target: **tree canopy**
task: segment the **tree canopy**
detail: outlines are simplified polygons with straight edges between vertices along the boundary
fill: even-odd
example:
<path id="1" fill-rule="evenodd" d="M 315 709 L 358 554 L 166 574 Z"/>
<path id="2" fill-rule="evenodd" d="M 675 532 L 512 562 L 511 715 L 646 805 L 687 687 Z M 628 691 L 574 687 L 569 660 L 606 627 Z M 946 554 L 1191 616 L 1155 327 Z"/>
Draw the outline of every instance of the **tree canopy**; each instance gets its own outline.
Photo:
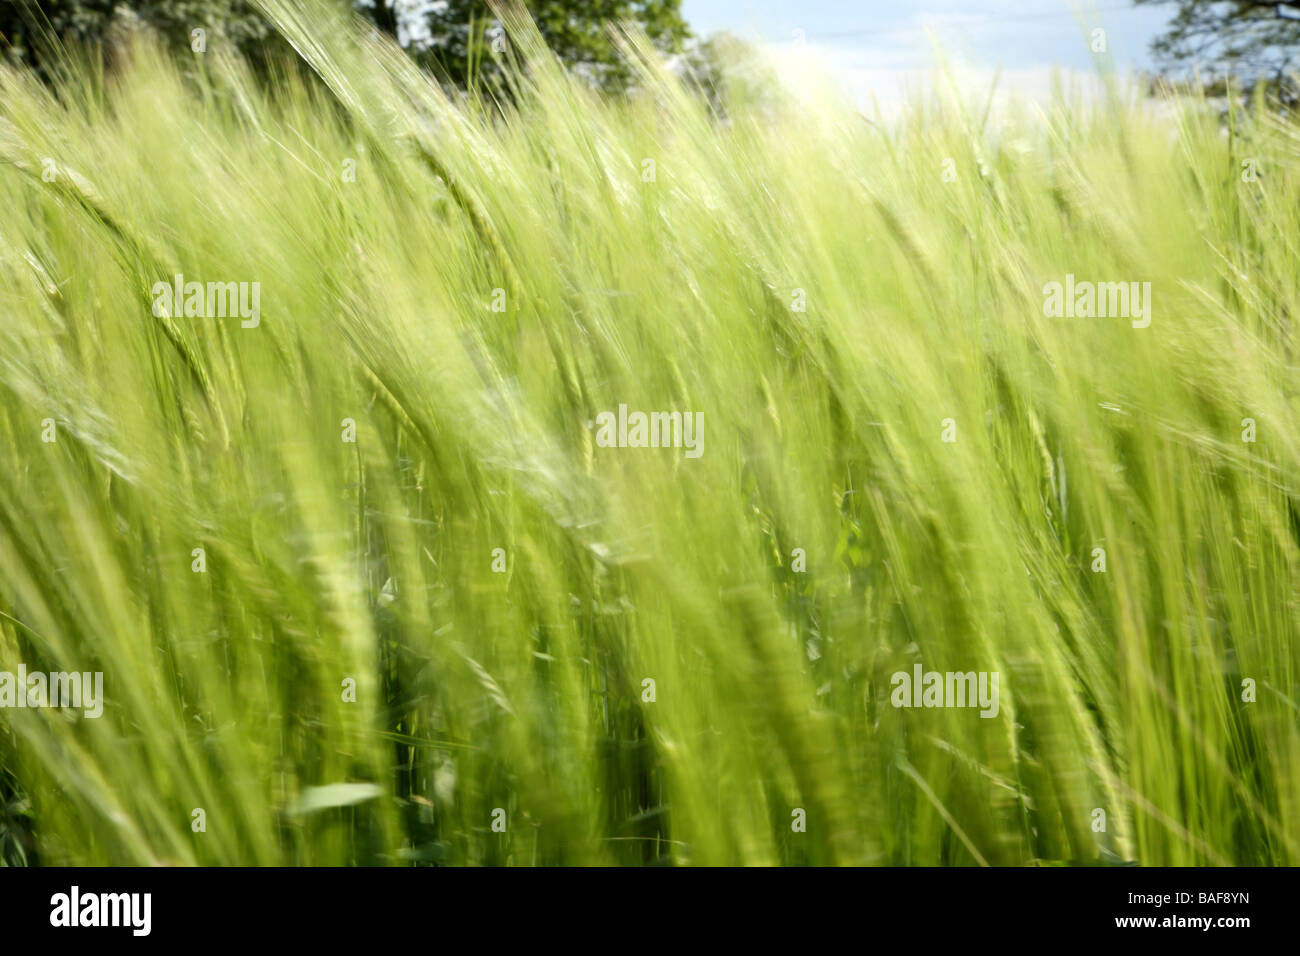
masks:
<path id="1" fill-rule="evenodd" d="M 628 22 L 637 24 L 661 51 L 677 52 L 690 33 L 680 14 L 680 0 L 528 0 L 525 4 L 551 50 L 567 64 L 606 89 L 623 89 L 629 77 L 624 65 L 616 55 L 606 30 L 611 23 Z M 395 15 L 391 4 L 384 8 L 375 0 L 364 9 L 419 60 L 458 85 L 464 85 L 475 68 L 491 71 L 490 47 L 499 34 L 487 0 L 423 0 L 414 16 L 403 19 Z"/>
<path id="2" fill-rule="evenodd" d="M 1165 74 L 1185 80 L 1194 69 L 1208 86 L 1223 86 L 1231 76 L 1247 91 L 1262 83 L 1286 100 L 1295 102 L 1297 89 L 1295 72 L 1300 62 L 1300 5 L 1259 0 L 1134 0 L 1139 5 L 1176 5 L 1176 10 L 1166 32 L 1153 43 L 1152 50 Z"/>
<path id="3" fill-rule="evenodd" d="M 0 5 L 0 49 L 12 61 L 39 65 L 44 50 L 39 38 L 50 34 L 64 40 L 94 42 L 106 39 L 115 29 L 137 26 L 149 28 L 180 48 L 190 48 L 192 30 L 199 28 L 232 41 L 246 54 L 256 54 L 275 32 L 251 0 L 41 0 L 4 0 Z M 680 0 L 522 0 L 549 45 L 560 59 L 607 90 L 624 87 L 629 76 L 606 32 L 611 23 L 628 22 L 638 25 L 661 51 L 677 52 L 690 34 L 680 12 Z M 318 2 L 345 4 L 390 34 L 420 62 L 451 83 L 465 85 L 476 71 L 483 75 L 494 72 L 491 50 L 500 30 L 486 0 L 322 0 Z"/>

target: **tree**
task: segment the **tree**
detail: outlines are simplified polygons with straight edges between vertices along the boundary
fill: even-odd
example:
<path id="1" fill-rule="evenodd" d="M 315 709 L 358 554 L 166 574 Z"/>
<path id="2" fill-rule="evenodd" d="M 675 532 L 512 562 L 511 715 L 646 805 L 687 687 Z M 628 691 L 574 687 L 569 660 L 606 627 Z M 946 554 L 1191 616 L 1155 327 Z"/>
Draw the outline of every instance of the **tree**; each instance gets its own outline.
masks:
<path id="1" fill-rule="evenodd" d="M 610 24 L 628 21 L 640 27 L 660 51 L 677 52 L 690 34 L 680 12 L 680 0 L 522 0 L 548 46 L 565 64 L 607 90 L 625 89 L 630 75 L 606 32 Z M 416 59 L 456 85 L 465 86 L 473 75 L 492 76 L 498 71 L 491 53 L 504 49 L 506 41 L 486 0 L 360 0 L 358 8 L 381 26 L 387 27 Z"/>
<path id="2" fill-rule="evenodd" d="M 210 35 L 223 35 L 245 51 L 268 40 L 274 32 L 273 27 L 244 0 L 143 0 L 139 2 L 115 0 L 0 0 L 0 48 L 8 60 L 39 65 L 43 50 L 39 38 L 46 33 L 65 41 L 88 43 L 103 42 L 115 29 L 146 26 L 178 47 L 190 48 L 192 30 L 202 28 Z"/>
<path id="3" fill-rule="evenodd" d="M 1134 0 L 1139 6 L 1176 4 L 1177 9 L 1166 33 L 1154 40 L 1152 50 L 1165 75 L 1184 81 L 1192 68 L 1198 71 L 1207 87 L 1223 91 L 1231 78 L 1248 94 L 1261 84 L 1284 103 L 1295 105 L 1300 88 L 1294 74 L 1300 63 L 1300 5 L 1252 0 Z"/>
<path id="4" fill-rule="evenodd" d="M 10 60 L 39 64 L 41 45 L 33 42 L 45 30 L 62 39 L 89 42 L 102 41 L 118 23 L 140 22 L 180 48 L 189 48 L 192 29 L 199 27 L 232 40 L 246 55 L 256 56 L 274 36 L 274 29 L 249 0 L 41 0 L 0 0 L 0 48 Z M 658 48 L 670 53 L 679 49 L 690 33 L 680 14 L 680 0 L 522 0 L 551 49 L 564 62 L 605 89 L 622 89 L 630 76 L 605 32 L 610 23 L 626 21 L 639 25 Z M 491 55 L 494 39 L 500 46 L 499 29 L 486 0 L 331 0 L 348 5 L 395 38 L 414 57 L 449 82 L 464 86 L 472 75 L 493 75 L 498 69 Z"/>
<path id="5" fill-rule="evenodd" d="M 688 86 L 701 96 L 716 117 L 726 120 L 733 111 L 746 108 L 762 109 L 771 107 L 779 97 L 781 87 L 769 62 L 754 44 L 727 32 L 719 32 L 693 45 L 681 59 L 681 72 Z"/>
<path id="6" fill-rule="evenodd" d="M 0 57 L 13 63 L 30 65 L 45 75 L 51 40 L 88 45 L 102 44 L 137 30 L 149 30 L 175 49 L 191 50 L 197 41 L 192 31 L 203 29 L 203 44 L 222 42 L 231 44 L 257 63 L 274 48 L 285 50 L 272 24 L 246 0 L 69 0 L 0 0 Z"/>

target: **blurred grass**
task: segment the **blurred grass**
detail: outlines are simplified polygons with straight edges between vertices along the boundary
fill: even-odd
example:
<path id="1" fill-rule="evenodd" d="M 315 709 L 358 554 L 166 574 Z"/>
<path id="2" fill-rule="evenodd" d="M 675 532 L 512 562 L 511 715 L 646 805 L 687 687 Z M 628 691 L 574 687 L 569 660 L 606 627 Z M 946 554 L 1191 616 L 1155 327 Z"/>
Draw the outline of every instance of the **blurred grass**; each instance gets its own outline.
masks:
<path id="1" fill-rule="evenodd" d="M 264 4 L 314 71 L 260 84 L 218 45 L 182 65 L 141 43 L 110 73 L 69 60 L 54 91 L 11 69 L 0 80 L 0 669 L 104 671 L 105 717 L 88 721 L 54 710 L 0 710 L 0 847 L 7 862 L 59 864 L 1291 864 L 1300 863 L 1300 689 L 1293 643 L 1300 618 L 1297 351 L 1300 126 L 1256 113 L 1221 122 L 1198 102 L 1162 119 L 1109 83 L 1097 104 L 1062 95 L 1047 113 L 1014 112 L 989 125 L 983 102 L 918 98 L 896 129 L 868 122 L 829 95 L 792 91 L 719 122 L 633 34 L 621 40 L 643 79 L 638 98 L 608 102 L 565 75 L 512 14 L 513 89 L 497 102 L 448 100 L 385 41 L 288 0 Z M 1001 713 L 891 708 L 889 675 L 920 662 L 929 670 L 1001 672 Z M 1042 285 L 1070 272 L 1082 280 L 1152 282 L 1153 323 L 1044 317 Z M 703 453 L 596 447 L 591 420 L 616 406 L 704 413 Z M 178 272 L 195 281 L 261 281 L 262 323 L 152 315 L 150 288 Z"/>

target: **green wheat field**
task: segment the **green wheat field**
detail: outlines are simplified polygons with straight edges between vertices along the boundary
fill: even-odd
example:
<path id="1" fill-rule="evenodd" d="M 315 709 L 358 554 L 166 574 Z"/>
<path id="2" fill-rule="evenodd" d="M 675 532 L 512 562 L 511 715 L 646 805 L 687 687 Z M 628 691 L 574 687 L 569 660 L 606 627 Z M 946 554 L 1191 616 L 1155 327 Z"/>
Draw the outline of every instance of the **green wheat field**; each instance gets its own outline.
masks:
<path id="1" fill-rule="evenodd" d="M 387 40 L 293 0 L 263 2 L 302 60 L 262 77 L 217 44 L 187 59 L 138 42 L 107 70 L 71 53 L 52 83 L 8 67 L 0 82 L 0 671 L 102 673 L 102 714 L 11 703 L 0 711 L 0 858 L 9 865 L 1292 865 L 1300 863 L 1300 283 L 1300 125 L 1261 108 L 1221 110 L 1198 98 L 1153 103 L 1103 74 L 1097 97 L 1063 89 L 1050 108 L 991 109 L 991 98 L 937 85 L 892 122 L 869 118 L 813 82 L 750 98 L 738 82 L 720 114 L 631 31 L 619 39 L 640 80 L 632 98 L 604 98 L 557 66 L 526 19 L 508 13 L 507 83 L 449 97 Z M 997 673 L 998 709 L 894 706 L 895 673 Z M 1069 282 L 1150 283 L 1146 317 L 1047 315 L 1045 286 Z M 611 447 L 599 423 L 622 407 L 698 421 L 694 447 Z M 180 282 L 259 284 L 256 314 L 170 294 Z"/>

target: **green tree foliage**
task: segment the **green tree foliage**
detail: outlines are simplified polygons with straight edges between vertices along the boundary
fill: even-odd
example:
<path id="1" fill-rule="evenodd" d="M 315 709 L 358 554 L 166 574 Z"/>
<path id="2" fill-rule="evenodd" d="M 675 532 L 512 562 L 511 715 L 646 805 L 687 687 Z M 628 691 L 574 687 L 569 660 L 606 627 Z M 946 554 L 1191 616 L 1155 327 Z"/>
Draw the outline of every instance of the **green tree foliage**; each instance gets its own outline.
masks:
<path id="1" fill-rule="evenodd" d="M 780 87 L 774 70 L 755 45 L 730 33 L 720 32 L 691 46 L 682 59 L 682 74 L 688 86 L 704 98 L 715 115 L 726 118 L 733 110 L 762 109 L 780 98 Z"/>
<path id="2" fill-rule="evenodd" d="M 607 33 L 610 24 L 635 23 L 662 52 L 677 52 L 690 34 L 680 12 L 680 0 L 527 0 L 522 4 L 530 13 L 547 45 L 561 60 L 598 85 L 610 90 L 625 89 L 630 77 Z M 497 54 L 506 52 L 506 40 L 487 0 L 427 0 L 406 4 L 389 0 L 359 0 L 357 8 L 380 26 L 395 34 L 402 46 L 423 63 L 456 85 L 468 85 L 473 77 L 499 77 Z"/>
<path id="3" fill-rule="evenodd" d="M 245 0 L 147 0 L 131 3 L 112 0 L 0 0 L 0 49 L 9 60 L 41 65 L 47 45 L 42 42 L 43 37 L 83 43 L 103 42 L 118 32 L 149 27 L 179 47 L 189 48 L 193 29 L 202 28 L 208 36 L 222 35 L 247 53 L 276 35 L 269 22 Z"/>
<path id="4" fill-rule="evenodd" d="M 1134 0 L 1139 5 L 1177 5 L 1167 31 L 1153 43 L 1152 50 L 1167 76 L 1185 81 L 1195 69 L 1203 83 L 1212 89 L 1225 90 L 1230 77 L 1249 93 L 1261 84 L 1273 95 L 1291 106 L 1300 101 L 1300 86 L 1296 79 L 1300 46 L 1300 5 L 1256 0 Z"/>
<path id="5" fill-rule="evenodd" d="M 275 33 L 251 0 L 56 0 L 0 0 L 0 48 L 10 60 L 39 64 L 42 58 L 42 34 L 73 41 L 94 42 L 111 37 L 114 30 L 146 25 L 179 47 L 188 48 L 193 29 L 201 27 L 211 36 L 222 36 L 234 42 L 244 54 L 257 56 Z M 560 59 L 604 89 L 624 89 L 630 77 L 607 33 L 610 24 L 626 22 L 638 25 L 660 51 L 678 51 L 690 33 L 680 13 L 680 0 L 526 0 L 525 5 L 546 41 Z M 474 77 L 499 76 L 498 58 L 494 54 L 504 51 L 504 36 L 486 0 L 357 0 L 352 4 L 358 13 L 395 37 L 410 54 L 445 80 L 464 86 Z M 320 3 L 346 3 L 350 0 L 316 0 Z"/>

